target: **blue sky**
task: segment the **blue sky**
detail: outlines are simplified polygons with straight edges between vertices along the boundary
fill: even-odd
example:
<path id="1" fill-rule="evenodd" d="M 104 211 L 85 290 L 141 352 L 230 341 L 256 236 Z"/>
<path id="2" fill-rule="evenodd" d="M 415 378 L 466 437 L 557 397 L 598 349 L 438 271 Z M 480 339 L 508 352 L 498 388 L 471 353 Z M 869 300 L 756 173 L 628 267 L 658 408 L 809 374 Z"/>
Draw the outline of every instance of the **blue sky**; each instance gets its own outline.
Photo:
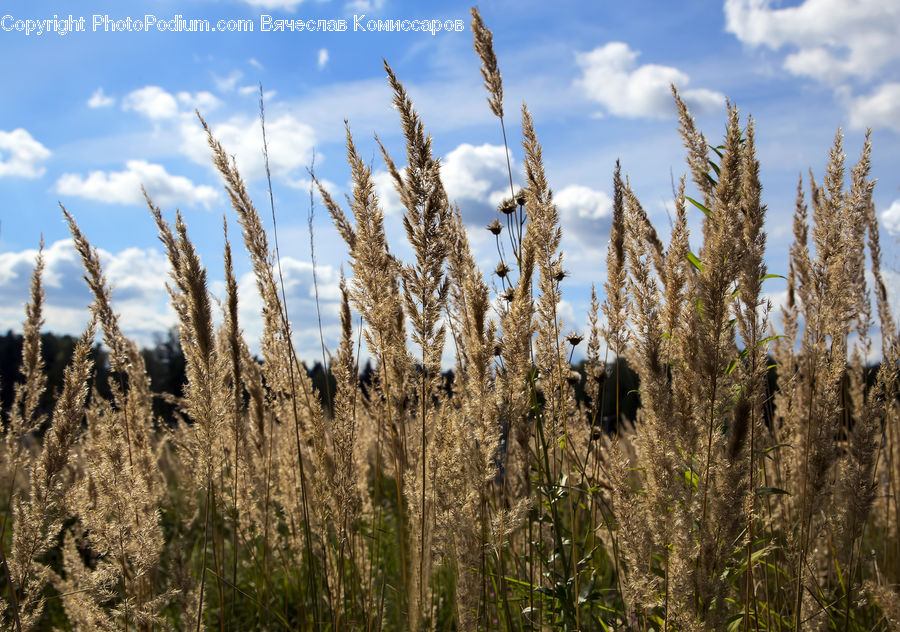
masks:
<path id="1" fill-rule="evenodd" d="M 176 321 L 165 295 L 166 261 L 139 189 L 142 183 L 170 219 L 179 207 L 208 269 L 213 295 L 222 296 L 222 215 L 227 215 L 236 251 L 240 235 L 193 110 L 200 109 L 229 153 L 235 154 L 261 213 L 269 221 L 258 117 L 258 85 L 263 83 L 281 250 L 298 347 L 309 360 L 318 356 L 307 219 L 311 207 L 307 169 L 315 155 L 315 171 L 340 200 L 349 189 L 342 120 L 348 119 L 362 155 L 373 161 L 394 252 L 407 254 L 396 194 L 392 192 L 373 136 L 376 132 L 400 164 L 405 155 L 381 60 L 386 59 L 407 87 L 441 155 L 446 189 L 460 206 L 480 262 L 487 272 L 496 266 L 496 251 L 486 229 L 507 177 L 499 125 L 486 103 L 465 2 L 418 3 L 389 0 L 217 0 L 118 2 L 10 2 L 0 8 L 0 56 L 4 63 L 0 126 L 0 329 L 19 329 L 36 247 L 42 234 L 47 246 L 46 330 L 75 334 L 83 328 L 90 300 L 57 203 L 62 202 L 102 253 L 124 329 L 144 345 Z M 591 282 L 603 287 L 613 169 L 617 157 L 653 220 L 664 234 L 673 211 L 672 184 L 686 168 L 667 84 L 678 85 L 710 141 L 723 134 L 726 96 L 755 118 L 768 214 L 768 259 L 771 272 L 785 273 L 796 178 L 811 167 L 820 179 L 836 129 L 843 126 L 849 165 L 858 157 L 865 127 L 872 126 L 876 208 L 881 216 L 887 280 L 895 302 L 900 292 L 897 240 L 900 236 L 900 28 L 900 5 L 877 0 L 585 2 L 491 2 L 480 9 L 492 31 L 502 74 L 514 177 L 521 183 L 520 104 L 529 103 L 562 219 L 568 278 L 562 312 L 569 329 L 584 330 Z M 347 252 L 316 198 L 315 243 L 327 344 L 333 345 L 337 330 L 337 280 Z M 94 17 L 156 19 L 250 20 L 254 32 L 106 32 L 93 29 Z M 367 20 L 463 20 L 465 30 L 434 33 L 353 31 L 354 16 Z M 276 19 L 347 20 L 346 32 L 260 32 L 264 14 Z M 259 305 L 246 260 L 239 257 L 243 327 L 251 339 L 259 336 Z M 85 32 L 25 34 L 26 22 L 68 17 L 85 20 Z M 766 289 L 777 304 L 785 287 L 776 279 Z"/>

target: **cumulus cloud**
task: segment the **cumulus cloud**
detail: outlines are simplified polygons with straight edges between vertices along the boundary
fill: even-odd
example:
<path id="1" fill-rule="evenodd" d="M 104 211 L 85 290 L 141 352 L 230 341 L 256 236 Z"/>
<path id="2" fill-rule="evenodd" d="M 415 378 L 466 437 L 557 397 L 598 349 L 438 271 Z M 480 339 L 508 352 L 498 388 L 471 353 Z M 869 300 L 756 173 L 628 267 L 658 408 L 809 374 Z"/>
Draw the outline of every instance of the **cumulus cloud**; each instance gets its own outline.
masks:
<path id="1" fill-rule="evenodd" d="M 100 259 L 112 290 L 114 309 L 120 314 L 123 331 L 142 345 L 153 344 L 153 333 L 163 332 L 175 324 L 175 314 L 168 305 L 168 296 L 165 288 L 167 265 L 166 257 L 158 250 L 130 248 L 114 254 L 100 249 Z M 60 334 L 78 335 L 88 321 L 87 309 L 93 297 L 82 279 L 83 268 L 71 240 L 60 240 L 49 245 L 44 251 L 45 263 L 45 330 Z M 37 250 L 30 249 L 17 252 L 0 252 L 0 328 L 20 331 L 25 316 L 24 305 L 29 299 L 29 286 Z"/>
<path id="2" fill-rule="evenodd" d="M 224 77 L 220 77 L 214 74 L 213 77 L 214 82 L 217 88 L 221 92 L 230 92 L 234 91 L 238 83 L 243 76 L 242 72 L 236 70 Z"/>
<path id="3" fill-rule="evenodd" d="M 880 213 L 880 219 L 890 235 L 895 238 L 900 238 L 900 199 L 894 200 L 890 207 Z"/>
<path id="4" fill-rule="evenodd" d="M 321 357 L 316 306 L 311 263 L 288 256 L 281 256 L 281 270 L 284 280 L 286 301 L 298 355 L 304 360 L 314 362 Z M 316 271 L 324 338 L 329 349 L 335 349 L 340 333 L 340 302 L 339 271 L 332 266 L 318 265 Z M 253 274 L 248 272 L 238 280 L 239 290 L 239 321 L 251 348 L 258 347 L 263 332 L 262 303 Z M 214 293 L 225 293 L 221 283 L 215 283 L 212 288 Z"/>
<path id="5" fill-rule="evenodd" d="M 171 307 L 165 286 L 169 268 L 168 260 L 161 250 L 132 248 L 113 253 L 100 248 L 99 253 L 104 272 L 112 289 L 113 308 L 119 315 L 123 332 L 143 347 L 155 344 L 154 337 L 177 324 L 177 316 Z M 45 330 L 60 334 L 78 335 L 86 325 L 92 296 L 82 277 L 84 273 L 81 261 L 70 239 L 50 243 L 44 250 Z M 307 362 L 314 362 L 321 357 L 311 263 L 283 255 L 281 262 L 289 311 L 295 336 L 295 345 L 301 358 Z M 0 253 L 0 330 L 21 331 L 25 316 L 24 307 L 29 298 L 29 288 L 37 249 Z M 333 266 L 320 265 L 316 268 L 324 337 L 329 349 L 335 349 L 340 335 L 339 309 L 340 305 L 339 271 Z M 254 275 L 250 272 L 239 277 L 239 319 L 252 351 L 258 352 L 263 323 L 262 308 Z M 224 298 L 224 282 L 219 279 L 210 281 L 211 295 Z M 214 319 L 221 320 L 220 311 L 214 309 Z"/>
<path id="6" fill-rule="evenodd" d="M 345 10 L 349 13 L 354 12 L 358 13 L 362 12 L 362 13 L 379 10 L 384 6 L 384 0 L 352 0 L 345 5 Z"/>
<path id="7" fill-rule="evenodd" d="M 875 89 L 872 93 L 853 98 L 849 102 L 850 125 L 857 128 L 872 127 L 885 127 L 900 131 L 900 83 L 885 83 Z"/>
<path id="8" fill-rule="evenodd" d="M 13 176 L 28 178 L 36 178 L 44 175 L 45 169 L 42 164 L 52 154 L 45 146 L 32 137 L 30 133 L 21 127 L 8 132 L 0 129 L 0 177 Z"/>
<path id="9" fill-rule="evenodd" d="M 289 176 L 303 170 L 310 163 L 316 140 L 314 129 L 288 113 L 272 116 L 267 113 L 266 122 L 266 131 L 270 168 L 274 176 Z M 234 117 L 226 121 L 211 125 L 213 133 L 229 155 L 234 155 L 243 178 L 251 179 L 262 177 L 266 173 L 262 149 L 262 134 L 258 118 Z M 181 150 L 192 160 L 206 167 L 210 164 L 210 150 L 205 133 L 192 117 L 186 117 L 182 122 L 181 129 L 182 141 Z"/>
<path id="10" fill-rule="evenodd" d="M 489 202 L 493 205 L 499 204 L 502 198 L 509 196 L 508 172 L 505 148 L 498 145 L 484 144 L 477 147 L 464 142 L 445 156 L 441 170 L 441 175 L 450 200 L 467 200 Z"/>
<path id="11" fill-rule="evenodd" d="M 401 215 L 404 211 L 399 195 L 396 190 L 393 177 L 385 170 L 373 171 L 372 178 L 378 200 L 385 215 Z M 401 175 L 405 175 L 405 168 L 401 171 Z"/>
<path id="12" fill-rule="evenodd" d="M 329 58 L 329 54 L 328 49 L 322 48 L 318 51 L 317 58 L 317 65 L 320 70 L 324 69 L 328 62 Z"/>
<path id="13" fill-rule="evenodd" d="M 784 60 L 784 67 L 791 73 L 830 83 L 838 82 L 849 77 L 871 78 L 882 69 L 900 60 L 900 48 L 896 43 L 900 35 L 900 4 L 880 0 L 858 0 L 852 3 L 841 0 L 805 0 L 796 6 L 774 8 L 772 0 L 725 0 L 726 29 L 744 43 L 754 46 L 764 46 L 774 50 L 787 49 L 791 51 Z"/>
<path id="14" fill-rule="evenodd" d="M 200 91 L 195 93 L 191 93 L 186 91 L 182 91 L 177 94 L 177 100 L 181 105 L 192 113 L 194 110 L 198 110 L 202 113 L 208 112 L 217 108 L 221 105 L 221 101 L 208 91 Z"/>
<path id="15" fill-rule="evenodd" d="M 509 177 L 504 147 L 497 145 L 485 144 L 476 146 L 468 143 L 462 143 L 441 157 L 441 177 L 450 202 L 458 204 L 463 221 L 469 228 L 470 243 L 477 256 L 483 251 L 494 252 L 494 240 L 483 228 L 498 216 L 497 207 L 503 199 L 509 197 Z M 392 176 L 385 170 L 376 170 L 372 176 L 379 202 L 388 219 L 398 217 L 405 212 L 395 188 Z M 510 161 L 515 175 L 516 161 L 511 157 Z M 406 166 L 400 168 L 401 176 L 405 177 Z"/>
<path id="16" fill-rule="evenodd" d="M 602 104 L 609 114 L 630 118 L 663 118 L 674 117 L 676 112 L 671 93 L 670 84 L 677 86 L 681 95 L 695 113 L 710 112 L 722 107 L 726 98 L 721 93 L 705 89 L 687 89 L 690 79 L 688 75 L 674 67 L 654 64 L 637 65 L 637 59 L 640 53 L 631 49 L 624 42 L 611 42 L 592 51 L 576 54 L 576 61 L 582 70 L 582 75 L 575 82 L 591 99 Z"/>
<path id="17" fill-rule="evenodd" d="M 553 198 L 559 211 L 560 222 L 563 232 L 563 248 L 569 251 L 566 256 L 572 261 L 602 261 L 605 255 L 605 248 L 608 240 L 612 214 L 612 199 L 604 192 L 585 186 L 576 184 L 567 186 L 557 192 Z"/>
<path id="18" fill-rule="evenodd" d="M 605 192 L 599 191 L 580 185 L 571 185 L 562 189 L 555 197 L 555 201 L 559 209 L 561 218 L 567 219 L 593 221 L 608 219 L 612 217 L 612 200 Z"/>
<path id="19" fill-rule="evenodd" d="M 267 10 L 280 10 L 293 11 L 302 4 L 304 0 L 244 0 L 245 3 L 251 6 Z"/>
<path id="20" fill-rule="evenodd" d="M 100 87 L 93 93 L 87 102 L 87 105 L 91 108 L 102 108 L 111 106 L 115 103 L 115 99 L 105 94 L 102 87 Z"/>
<path id="21" fill-rule="evenodd" d="M 215 188 L 205 185 L 196 185 L 186 177 L 169 174 L 162 165 L 149 163 L 142 160 L 131 160 L 126 162 L 126 170 L 116 172 L 93 171 L 86 176 L 71 173 L 63 174 L 56 183 L 57 192 L 64 195 L 71 195 L 108 203 L 127 204 L 144 204 L 141 188 L 142 184 L 156 204 L 164 206 L 185 205 L 201 205 L 208 207 L 219 198 Z"/>
<path id="22" fill-rule="evenodd" d="M 122 105 L 123 109 L 134 111 L 151 120 L 164 120 L 187 115 L 193 118 L 195 110 L 206 113 L 216 109 L 221 105 L 221 101 L 214 95 L 207 91 L 190 92 L 183 91 L 173 94 L 158 86 L 145 86 L 128 94 L 123 100 Z"/>
<path id="23" fill-rule="evenodd" d="M 147 86 L 130 92 L 123 100 L 123 109 L 135 111 L 152 120 L 168 119 L 176 116 L 179 110 L 176 98 L 159 86 Z"/>

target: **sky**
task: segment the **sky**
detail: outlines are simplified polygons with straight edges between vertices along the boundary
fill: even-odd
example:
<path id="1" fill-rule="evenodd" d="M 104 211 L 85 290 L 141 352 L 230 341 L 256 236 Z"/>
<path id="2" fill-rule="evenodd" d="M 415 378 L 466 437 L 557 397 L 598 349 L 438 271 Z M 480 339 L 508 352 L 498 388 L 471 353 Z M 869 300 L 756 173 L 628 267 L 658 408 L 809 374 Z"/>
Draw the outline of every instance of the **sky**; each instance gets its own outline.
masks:
<path id="1" fill-rule="evenodd" d="M 339 277 L 348 255 L 318 196 L 310 194 L 310 166 L 339 201 L 351 188 L 344 143 L 346 118 L 362 156 L 372 164 L 393 253 L 408 257 L 400 205 L 375 141 L 376 133 L 400 166 L 406 153 L 381 60 L 387 61 L 405 85 L 433 141 L 449 196 L 460 208 L 478 260 L 487 274 L 498 264 L 495 243 L 486 228 L 509 185 L 501 128 L 488 107 L 472 39 L 468 3 L 385 0 L 152 0 L 73 3 L 7 0 L 0 11 L 0 52 L 5 86 L 0 101 L 0 331 L 20 330 L 38 243 L 45 241 L 46 330 L 77 335 L 86 325 L 90 296 L 58 204 L 70 211 L 101 256 L 124 332 L 146 346 L 177 322 L 166 296 L 167 260 L 141 192 L 142 184 L 170 222 L 179 208 L 206 267 L 213 297 L 224 297 L 222 216 L 229 224 L 240 286 L 241 324 L 251 344 L 261 335 L 260 304 L 235 218 L 194 111 L 201 112 L 228 153 L 234 155 L 268 229 L 272 227 L 258 112 L 262 85 L 280 252 L 296 346 L 304 360 L 320 358 L 309 226 L 311 218 L 325 346 L 334 348 L 338 334 Z M 897 314 L 900 281 L 900 4 L 875 0 L 711 0 L 611 2 L 500 0 L 479 7 L 492 32 L 501 71 L 513 180 L 522 184 L 521 104 L 532 112 L 561 220 L 566 278 L 561 313 L 568 330 L 585 331 L 591 283 L 602 296 L 611 214 L 612 176 L 616 159 L 660 233 L 667 234 L 674 211 L 673 184 L 687 170 L 668 85 L 675 83 L 710 142 L 724 135 L 726 98 L 754 117 L 767 217 L 769 272 L 786 275 L 797 179 L 811 169 L 820 181 L 835 134 L 842 127 L 848 167 L 859 157 L 866 128 L 872 127 L 874 198 L 880 220 L 886 280 Z M 772 279 L 764 289 L 776 305 L 784 298 L 784 280 Z M 410 30 L 377 30 L 378 21 L 409 21 Z M 191 20 L 206 20 L 214 32 L 190 32 Z M 696 248 L 700 212 L 689 210 Z M 275 30 L 276 25 L 300 21 L 304 30 Z M 346 30 L 317 30 L 330 23 L 346 22 Z M 425 20 L 441 29 L 421 32 Z"/>

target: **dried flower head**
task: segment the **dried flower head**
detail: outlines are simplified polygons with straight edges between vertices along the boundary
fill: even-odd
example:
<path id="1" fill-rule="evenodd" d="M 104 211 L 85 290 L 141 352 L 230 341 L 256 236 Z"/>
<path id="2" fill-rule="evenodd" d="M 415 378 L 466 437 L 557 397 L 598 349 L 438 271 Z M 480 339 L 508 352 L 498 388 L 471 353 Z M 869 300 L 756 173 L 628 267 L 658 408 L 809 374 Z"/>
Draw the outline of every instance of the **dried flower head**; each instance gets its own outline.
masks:
<path id="1" fill-rule="evenodd" d="M 495 218 L 486 228 L 495 236 L 500 234 L 503 228 L 498 219 Z"/>
<path id="2" fill-rule="evenodd" d="M 517 208 L 516 203 L 514 200 L 508 198 L 499 203 L 498 210 L 502 213 L 506 215 L 510 215 L 516 212 Z"/>
<path id="3" fill-rule="evenodd" d="M 576 332 L 571 332 L 566 338 L 567 342 L 574 347 L 581 343 L 583 339 L 582 335 Z"/>
<path id="4" fill-rule="evenodd" d="M 496 266 L 495 273 L 500 279 L 506 278 L 510 270 L 510 269 L 505 263 L 501 262 Z"/>

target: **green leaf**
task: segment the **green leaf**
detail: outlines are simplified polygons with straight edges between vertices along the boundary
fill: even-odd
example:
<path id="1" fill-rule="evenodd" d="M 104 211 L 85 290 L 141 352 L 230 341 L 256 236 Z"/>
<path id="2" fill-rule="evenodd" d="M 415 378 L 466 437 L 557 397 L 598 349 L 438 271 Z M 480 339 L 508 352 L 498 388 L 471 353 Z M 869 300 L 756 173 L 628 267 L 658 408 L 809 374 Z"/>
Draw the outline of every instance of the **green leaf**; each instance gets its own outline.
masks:
<path id="1" fill-rule="evenodd" d="M 686 201 L 687 200 L 704 213 L 706 216 L 710 216 L 711 212 L 708 208 L 696 200 L 688 196 L 685 196 Z"/>
<path id="2" fill-rule="evenodd" d="M 744 613 L 734 615 L 728 620 L 727 627 L 727 632 L 737 632 L 740 628 L 743 622 L 744 617 Z"/>
<path id="3" fill-rule="evenodd" d="M 705 268 L 697 256 L 692 252 L 688 249 L 686 256 L 688 260 L 698 271 L 703 272 Z"/>
<path id="4" fill-rule="evenodd" d="M 756 496 L 775 495 L 792 495 L 787 491 L 779 488 L 771 487 L 761 487 L 756 489 Z"/>
<path id="5" fill-rule="evenodd" d="M 762 279 L 759 280 L 766 280 L 776 278 L 782 279 L 786 280 L 787 278 L 785 276 L 777 274 L 767 274 L 760 278 Z"/>
<path id="6" fill-rule="evenodd" d="M 685 481 L 691 486 L 694 491 L 697 491 L 699 483 L 699 475 L 691 470 L 686 470 L 684 473 Z"/>
<path id="7" fill-rule="evenodd" d="M 763 450 L 757 450 L 756 453 L 764 456 L 769 459 L 774 459 L 774 456 L 771 455 L 771 451 L 772 452 L 783 447 L 792 447 L 792 445 L 788 443 L 779 443 L 779 444 L 771 446 Z"/>

